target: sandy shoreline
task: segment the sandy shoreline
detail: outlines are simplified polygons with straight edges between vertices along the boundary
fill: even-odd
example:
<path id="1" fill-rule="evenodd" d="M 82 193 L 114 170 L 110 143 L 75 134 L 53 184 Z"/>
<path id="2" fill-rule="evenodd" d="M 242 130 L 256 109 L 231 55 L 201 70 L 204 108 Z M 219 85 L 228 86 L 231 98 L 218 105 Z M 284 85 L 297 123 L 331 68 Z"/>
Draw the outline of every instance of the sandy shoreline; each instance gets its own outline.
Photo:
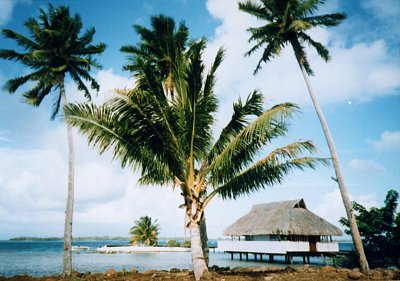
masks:
<path id="1" fill-rule="evenodd" d="M 155 247 L 135 246 L 102 246 L 104 247 L 97 248 L 96 251 L 100 253 L 106 253 L 104 254 L 111 253 L 136 253 L 155 252 L 189 252 L 191 248 L 177 247 L 159 247 L 153 246 Z"/>
<path id="2" fill-rule="evenodd" d="M 282 269 L 262 267 L 254 268 L 237 268 L 233 269 L 214 267 L 211 268 L 210 274 L 206 280 L 225 281 L 289 281 L 293 280 L 304 281 L 327 281 L 334 280 L 338 281 L 347 280 L 400 280 L 400 270 L 378 269 L 371 270 L 367 273 L 362 273 L 357 269 L 346 269 L 342 268 L 338 269 L 328 266 L 320 268 L 308 266 L 295 268 L 289 267 Z M 65 279 L 61 276 L 33 277 L 26 275 L 21 275 L 10 277 L 0 277 L 0 281 L 59 281 L 63 280 L 86 281 L 93 280 L 138 281 L 162 280 L 193 281 L 194 276 L 192 271 L 173 268 L 168 271 L 150 270 L 140 273 L 135 269 L 128 271 L 118 272 L 113 269 L 108 270 L 103 273 L 85 273 L 73 272 L 71 277 Z"/>

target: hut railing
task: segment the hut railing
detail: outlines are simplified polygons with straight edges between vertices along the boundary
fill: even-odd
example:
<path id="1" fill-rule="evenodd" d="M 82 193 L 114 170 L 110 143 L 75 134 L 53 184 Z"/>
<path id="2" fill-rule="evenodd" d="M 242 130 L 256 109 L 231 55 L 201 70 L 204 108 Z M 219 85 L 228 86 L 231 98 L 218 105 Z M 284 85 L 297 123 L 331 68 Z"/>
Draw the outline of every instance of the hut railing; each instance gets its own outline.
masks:
<path id="1" fill-rule="evenodd" d="M 258 253 L 279 254 L 285 254 L 289 252 L 310 252 L 310 242 L 294 241 L 237 241 L 219 240 L 218 243 L 218 250 L 226 252 Z M 317 252 L 338 252 L 338 244 L 335 242 L 328 243 L 324 243 L 316 242 L 316 248 Z"/>

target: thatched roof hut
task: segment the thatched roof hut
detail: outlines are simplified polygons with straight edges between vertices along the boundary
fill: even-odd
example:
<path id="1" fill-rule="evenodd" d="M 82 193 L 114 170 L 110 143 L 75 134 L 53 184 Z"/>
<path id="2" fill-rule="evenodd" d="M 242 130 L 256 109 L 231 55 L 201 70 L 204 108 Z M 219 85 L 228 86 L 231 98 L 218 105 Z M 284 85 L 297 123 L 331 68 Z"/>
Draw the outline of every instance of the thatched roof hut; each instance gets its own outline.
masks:
<path id="1" fill-rule="evenodd" d="M 239 219 L 224 230 L 224 235 L 229 236 L 245 236 L 268 235 L 293 235 L 316 236 L 339 236 L 343 235 L 341 230 L 327 221 L 308 210 L 303 199 L 269 203 L 254 205 L 249 213 Z"/>

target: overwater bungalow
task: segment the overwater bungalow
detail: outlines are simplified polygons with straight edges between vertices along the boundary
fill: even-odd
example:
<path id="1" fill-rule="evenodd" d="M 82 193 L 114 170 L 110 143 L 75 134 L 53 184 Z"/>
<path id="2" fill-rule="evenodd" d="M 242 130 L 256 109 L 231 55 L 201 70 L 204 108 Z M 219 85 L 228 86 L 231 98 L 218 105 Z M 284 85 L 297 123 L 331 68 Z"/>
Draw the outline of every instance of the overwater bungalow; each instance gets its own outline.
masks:
<path id="1" fill-rule="evenodd" d="M 233 260 L 234 254 L 239 254 L 241 261 L 243 254 L 248 261 L 249 254 L 253 254 L 256 261 L 258 257 L 262 260 L 263 255 L 269 255 L 269 262 L 273 262 L 275 256 L 284 254 L 286 263 L 292 263 L 293 256 L 303 256 L 303 262 L 310 262 L 310 256 L 333 256 L 339 251 L 338 244 L 332 240 L 332 236 L 343 236 L 342 231 L 335 226 L 308 210 L 303 199 L 254 205 L 249 213 L 239 219 L 225 229 L 223 234 L 226 236 L 231 236 L 231 240 L 224 240 L 218 241 L 218 250 L 230 253 Z"/>

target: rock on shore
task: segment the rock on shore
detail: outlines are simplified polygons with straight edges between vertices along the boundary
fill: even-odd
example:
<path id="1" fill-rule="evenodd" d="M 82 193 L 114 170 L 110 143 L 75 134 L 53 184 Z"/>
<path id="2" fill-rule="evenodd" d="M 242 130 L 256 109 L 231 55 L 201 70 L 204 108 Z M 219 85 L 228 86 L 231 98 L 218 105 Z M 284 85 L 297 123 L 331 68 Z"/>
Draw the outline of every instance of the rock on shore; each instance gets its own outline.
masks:
<path id="1" fill-rule="evenodd" d="M 379 269 L 371 270 L 366 273 L 362 273 L 357 269 L 338 269 L 327 266 L 320 268 L 308 266 L 298 267 L 294 268 L 288 267 L 282 269 L 278 268 L 256 267 L 258 268 L 237 268 L 231 269 L 227 267 L 223 268 L 214 266 L 210 268 L 211 274 L 207 280 L 220 281 L 290 281 L 294 280 L 303 281 L 312 281 L 316 280 L 323 281 L 362 280 L 360 281 L 373 280 L 400 280 L 400 270 Z M 112 268 L 103 273 L 85 273 L 73 272 L 70 278 L 65 279 L 60 276 L 41 277 L 37 278 L 26 275 L 20 275 L 12 277 L 0 277 L 0 281 L 87 281 L 91 280 L 96 281 L 104 280 L 123 281 L 159 281 L 163 280 L 192 281 L 194 280 L 193 272 L 185 269 L 181 270 L 173 267 L 170 271 L 148 270 L 140 274 L 137 269 L 134 268 L 129 271 L 118 272 Z"/>

